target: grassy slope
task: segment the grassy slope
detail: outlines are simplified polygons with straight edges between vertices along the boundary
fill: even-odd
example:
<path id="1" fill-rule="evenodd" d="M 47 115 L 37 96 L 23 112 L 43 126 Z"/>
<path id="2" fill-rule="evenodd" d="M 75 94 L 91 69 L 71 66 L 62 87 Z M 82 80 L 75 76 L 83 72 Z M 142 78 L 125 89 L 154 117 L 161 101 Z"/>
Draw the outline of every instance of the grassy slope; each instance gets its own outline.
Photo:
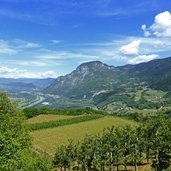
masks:
<path id="1" fill-rule="evenodd" d="M 64 126 L 56 128 L 51 128 L 43 130 L 36 131 L 32 132 L 34 146 L 39 147 L 44 150 L 51 154 L 55 153 L 56 148 L 62 144 L 66 144 L 67 143 L 69 139 L 73 139 L 75 141 L 82 140 L 86 135 L 91 134 L 98 134 L 102 132 L 104 128 L 109 127 L 110 127 L 113 125 L 118 126 L 122 126 L 127 124 L 136 125 L 137 125 L 135 122 L 127 120 L 121 118 L 113 117 L 107 116 L 109 117 L 106 117 L 95 120 L 85 122 L 72 125 Z"/>
<path id="2" fill-rule="evenodd" d="M 30 124 L 38 123 L 45 122 L 53 121 L 56 120 L 54 121 L 59 120 L 67 119 L 71 118 L 78 117 L 81 115 L 75 116 L 71 116 L 67 115 L 69 116 L 65 115 L 54 115 L 49 114 L 45 115 L 39 115 L 35 117 L 29 119 L 26 121 Z"/>

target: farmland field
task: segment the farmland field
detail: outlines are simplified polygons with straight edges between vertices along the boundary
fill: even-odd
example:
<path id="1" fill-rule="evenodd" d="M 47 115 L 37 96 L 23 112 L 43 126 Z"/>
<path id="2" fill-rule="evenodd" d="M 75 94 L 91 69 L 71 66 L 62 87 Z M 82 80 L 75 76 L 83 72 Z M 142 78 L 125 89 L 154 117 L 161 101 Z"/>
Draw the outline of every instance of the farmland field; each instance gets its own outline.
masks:
<path id="1" fill-rule="evenodd" d="M 32 132 L 33 140 L 33 144 L 34 146 L 44 150 L 49 153 L 52 154 L 54 154 L 57 147 L 58 147 L 63 144 L 66 144 L 70 138 L 71 139 L 76 142 L 83 139 L 86 135 L 92 135 L 100 134 L 103 130 L 105 128 L 113 126 L 120 126 L 127 125 L 129 124 L 134 126 L 138 124 L 135 122 L 120 118 L 116 117 L 109 116 L 105 116 L 105 117 L 98 119 L 84 122 L 71 125 L 63 126 L 55 128 L 41 129 L 43 130 L 34 131 Z"/>
<path id="2" fill-rule="evenodd" d="M 71 118 L 78 117 L 81 115 L 76 116 L 62 115 L 56 115 L 48 114 L 46 115 L 39 115 L 35 117 L 29 119 L 26 121 L 30 124 L 38 123 L 45 122 L 53 121 L 56 120 L 54 121 L 59 120 L 67 119 Z"/>
<path id="3" fill-rule="evenodd" d="M 142 93 L 144 90 L 138 90 L 135 95 L 135 101 L 139 101 L 141 99 Z"/>
<path id="4" fill-rule="evenodd" d="M 163 96 L 167 93 L 162 91 L 149 89 L 149 90 L 145 92 L 144 98 L 148 100 L 149 101 L 158 102 L 159 100 L 163 100 Z"/>

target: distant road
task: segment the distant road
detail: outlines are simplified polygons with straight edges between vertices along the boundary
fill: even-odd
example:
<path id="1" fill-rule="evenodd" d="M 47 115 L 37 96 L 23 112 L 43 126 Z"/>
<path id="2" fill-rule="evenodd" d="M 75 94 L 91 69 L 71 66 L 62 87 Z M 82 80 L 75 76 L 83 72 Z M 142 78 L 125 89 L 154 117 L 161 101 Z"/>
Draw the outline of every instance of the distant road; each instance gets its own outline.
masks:
<path id="1" fill-rule="evenodd" d="M 27 104 L 22 107 L 23 108 L 28 108 L 36 105 L 44 101 L 45 99 L 43 96 L 39 95 L 38 94 L 36 98 L 33 102 L 32 100 L 27 106 Z"/>

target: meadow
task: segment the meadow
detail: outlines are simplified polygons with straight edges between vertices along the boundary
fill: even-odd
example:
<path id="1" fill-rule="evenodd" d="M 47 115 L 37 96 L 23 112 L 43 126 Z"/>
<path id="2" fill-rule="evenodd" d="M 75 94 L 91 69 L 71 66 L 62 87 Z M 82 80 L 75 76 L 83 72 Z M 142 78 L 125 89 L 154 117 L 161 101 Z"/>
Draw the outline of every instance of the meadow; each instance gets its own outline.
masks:
<path id="1" fill-rule="evenodd" d="M 86 121 L 80 123 L 76 123 L 71 125 L 67 125 L 53 128 L 43 129 L 35 131 L 32 131 L 33 143 L 34 147 L 37 148 L 41 149 L 52 155 L 55 153 L 57 147 L 61 146 L 63 144 L 67 144 L 69 139 L 70 141 L 71 139 L 75 142 L 82 141 L 86 136 L 87 135 L 94 135 L 101 134 L 104 129 L 112 126 L 116 126 L 116 127 L 120 126 L 131 125 L 136 126 L 137 124 L 136 122 L 116 117 L 110 116 L 105 116 L 103 117 L 98 119 Z"/>

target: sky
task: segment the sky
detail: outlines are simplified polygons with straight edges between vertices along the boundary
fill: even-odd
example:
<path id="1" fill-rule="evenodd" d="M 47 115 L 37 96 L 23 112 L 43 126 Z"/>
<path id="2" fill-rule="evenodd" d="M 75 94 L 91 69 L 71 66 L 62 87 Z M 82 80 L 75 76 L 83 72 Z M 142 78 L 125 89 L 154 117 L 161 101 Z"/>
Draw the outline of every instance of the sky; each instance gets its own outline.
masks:
<path id="1" fill-rule="evenodd" d="M 90 61 L 101 61 L 109 65 L 119 66 L 129 64 L 136 64 L 149 61 L 155 59 L 163 58 L 171 56 L 171 0 L 0 0 L 0 77 L 11 78 L 46 78 L 51 77 L 55 78 L 69 73 L 82 63 Z"/>

